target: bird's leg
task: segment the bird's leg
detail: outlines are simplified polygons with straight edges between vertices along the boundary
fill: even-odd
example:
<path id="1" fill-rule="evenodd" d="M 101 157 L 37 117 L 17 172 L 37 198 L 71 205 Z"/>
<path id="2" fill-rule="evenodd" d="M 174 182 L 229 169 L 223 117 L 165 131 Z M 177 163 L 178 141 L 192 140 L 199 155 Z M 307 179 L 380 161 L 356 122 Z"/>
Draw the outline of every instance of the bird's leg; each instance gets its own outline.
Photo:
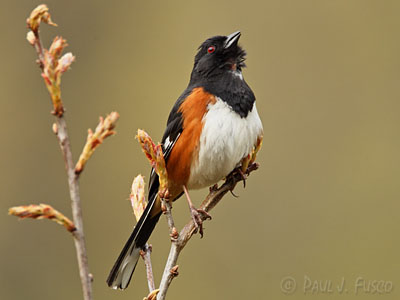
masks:
<path id="1" fill-rule="evenodd" d="M 241 164 L 241 168 L 239 169 L 243 175 L 246 171 L 249 165 L 251 159 L 251 155 L 250 154 L 246 156 L 242 159 Z"/>
<path id="2" fill-rule="evenodd" d="M 243 182 L 243 186 L 245 189 L 246 185 L 247 176 L 246 172 L 248 168 L 251 161 L 252 156 L 250 154 L 248 155 L 242 159 L 241 163 L 241 167 L 238 167 L 237 170 L 241 177 L 242 177 Z"/>
<path id="3" fill-rule="evenodd" d="M 205 219 L 211 219 L 211 216 L 204 210 L 200 209 L 196 209 L 193 204 L 191 200 L 187 189 L 185 185 L 183 185 L 184 192 L 186 196 L 188 202 L 191 215 L 194 223 L 196 227 L 196 229 L 198 229 L 201 236 L 202 238 L 203 236 L 203 227 L 202 225 L 203 221 L 200 214 L 203 214 L 205 217 Z"/>
<path id="4" fill-rule="evenodd" d="M 259 150 L 261 149 L 263 140 L 263 136 L 261 134 L 257 139 L 257 141 L 253 149 L 248 162 L 247 163 L 246 169 L 244 170 L 246 174 L 248 174 L 252 171 L 257 169 L 259 165 L 255 163 L 256 157 Z"/>
<path id="5" fill-rule="evenodd" d="M 241 177 L 243 182 L 243 188 L 247 187 L 246 186 L 247 175 L 240 166 L 239 168 L 238 166 L 237 170 Z"/>

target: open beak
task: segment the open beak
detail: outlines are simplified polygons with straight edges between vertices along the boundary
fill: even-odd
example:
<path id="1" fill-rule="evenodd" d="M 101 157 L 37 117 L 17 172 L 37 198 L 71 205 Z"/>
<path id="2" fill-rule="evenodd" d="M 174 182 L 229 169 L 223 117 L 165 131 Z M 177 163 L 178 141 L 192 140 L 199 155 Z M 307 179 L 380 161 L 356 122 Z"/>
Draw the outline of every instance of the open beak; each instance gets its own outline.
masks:
<path id="1" fill-rule="evenodd" d="M 224 48 L 227 49 L 234 45 L 237 45 L 237 43 L 241 35 L 240 31 L 237 31 L 227 36 L 227 38 L 225 42 Z"/>

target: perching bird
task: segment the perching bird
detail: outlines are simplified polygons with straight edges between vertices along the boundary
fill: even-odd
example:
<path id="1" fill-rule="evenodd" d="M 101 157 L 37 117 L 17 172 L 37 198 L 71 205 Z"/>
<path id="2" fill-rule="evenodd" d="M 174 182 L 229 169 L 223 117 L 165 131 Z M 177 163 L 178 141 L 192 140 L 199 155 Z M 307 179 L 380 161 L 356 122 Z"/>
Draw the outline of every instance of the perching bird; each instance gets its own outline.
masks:
<path id="1" fill-rule="evenodd" d="M 225 177 L 236 168 L 240 166 L 242 159 L 249 155 L 257 141 L 262 136 L 263 130 L 262 124 L 256 109 L 254 94 L 243 78 L 242 71 L 246 52 L 237 44 L 242 33 L 238 31 L 226 36 L 217 36 L 207 39 L 199 48 L 194 61 L 194 65 L 188 86 L 176 102 L 169 115 L 165 132 L 162 139 L 163 150 L 168 176 L 170 199 L 175 200 L 185 193 L 188 201 L 191 214 L 196 226 L 201 228 L 201 219 L 199 214 L 208 214 L 194 207 L 187 191 L 212 186 Z M 107 282 L 109 286 L 115 289 L 124 289 L 128 286 L 140 255 L 140 251 L 148 240 L 161 214 L 161 204 L 158 196 L 159 182 L 157 174 L 152 170 L 150 177 L 148 203 L 142 215 L 114 265 L 108 277 Z"/>

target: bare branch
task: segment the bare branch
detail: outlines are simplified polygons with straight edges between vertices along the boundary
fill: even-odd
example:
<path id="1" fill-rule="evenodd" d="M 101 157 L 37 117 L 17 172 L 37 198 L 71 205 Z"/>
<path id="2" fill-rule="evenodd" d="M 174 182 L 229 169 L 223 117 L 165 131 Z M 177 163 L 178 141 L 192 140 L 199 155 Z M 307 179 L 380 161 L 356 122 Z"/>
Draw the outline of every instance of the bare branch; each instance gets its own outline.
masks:
<path id="1" fill-rule="evenodd" d="M 140 254 L 142 258 L 144 261 L 145 265 L 149 291 L 150 293 L 154 291 L 155 289 L 154 277 L 152 267 L 151 258 L 152 246 L 147 243 L 146 243 L 143 249 Z"/>
<path id="2" fill-rule="evenodd" d="M 92 300 L 92 288 L 91 286 L 92 278 L 89 271 L 88 261 L 83 228 L 83 221 L 79 188 L 78 176 L 75 172 L 70 143 L 68 135 L 66 123 L 64 118 L 56 116 L 57 132 L 56 136 L 57 136 L 64 159 L 67 172 L 73 219 L 77 229 L 74 234 L 74 239 L 81 281 L 85 300 Z"/>
<path id="3" fill-rule="evenodd" d="M 28 32 L 27 38 L 29 43 L 34 46 L 39 58 L 39 65 L 42 70 L 42 76 L 49 92 L 53 103 L 55 119 L 55 125 L 53 125 L 53 131 L 56 135 L 64 158 L 68 179 L 72 210 L 73 219 L 76 229 L 73 233 L 79 268 L 80 275 L 84 298 L 86 300 L 92 300 L 92 289 L 91 284 L 92 280 L 92 276 L 89 272 L 88 262 L 84 236 L 81 203 L 79 191 L 78 177 L 75 173 L 69 137 L 68 138 L 67 126 L 63 116 L 64 110 L 61 98 L 60 84 L 61 80 L 61 75 L 67 70 L 74 59 L 74 57 L 69 53 L 60 58 L 62 50 L 66 45 L 66 41 L 56 36 L 49 50 L 44 49 L 41 43 L 39 32 L 39 24 L 42 21 L 51 25 L 56 25 L 51 21 L 47 5 L 39 5 L 31 14 L 27 21 L 28 26 L 32 33 Z"/>
<path id="4" fill-rule="evenodd" d="M 166 217 L 168 226 L 169 226 L 169 230 L 170 236 L 172 241 L 177 239 L 179 234 L 175 226 L 174 220 L 172 214 L 172 207 L 171 202 L 163 198 L 160 198 L 161 202 L 161 206 L 163 213 Z"/>

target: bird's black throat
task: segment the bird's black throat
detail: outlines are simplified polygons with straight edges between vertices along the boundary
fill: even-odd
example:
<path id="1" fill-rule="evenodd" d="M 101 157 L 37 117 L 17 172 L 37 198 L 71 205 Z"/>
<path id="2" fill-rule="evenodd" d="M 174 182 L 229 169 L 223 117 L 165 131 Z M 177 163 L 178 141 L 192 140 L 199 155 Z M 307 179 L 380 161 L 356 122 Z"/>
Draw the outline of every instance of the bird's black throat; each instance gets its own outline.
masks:
<path id="1" fill-rule="evenodd" d="M 188 90 L 197 87 L 202 87 L 207 92 L 214 95 L 224 101 L 237 113 L 243 118 L 246 118 L 248 114 L 252 109 L 255 101 L 255 96 L 251 89 L 245 81 L 245 80 L 233 71 L 225 70 L 223 73 L 211 78 L 200 78 L 193 75 L 190 84 L 189 82 Z"/>

